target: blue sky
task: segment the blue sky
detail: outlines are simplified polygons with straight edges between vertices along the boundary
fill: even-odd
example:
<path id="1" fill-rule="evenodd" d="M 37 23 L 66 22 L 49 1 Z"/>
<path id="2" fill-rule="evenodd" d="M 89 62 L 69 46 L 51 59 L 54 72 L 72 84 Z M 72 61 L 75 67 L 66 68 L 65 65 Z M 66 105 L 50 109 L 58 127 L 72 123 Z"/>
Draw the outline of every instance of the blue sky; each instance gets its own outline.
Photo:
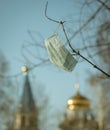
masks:
<path id="1" fill-rule="evenodd" d="M 24 61 L 21 54 L 21 49 L 23 44 L 26 44 L 26 41 L 31 41 L 31 39 L 28 33 L 28 30 L 34 31 L 39 33 L 43 36 L 44 39 L 52 35 L 57 27 L 57 25 L 47 20 L 44 15 L 44 11 L 46 2 L 45 0 L 21 0 L 17 1 L 13 0 L 0 0 L 0 49 L 4 54 L 7 58 L 10 63 L 10 69 L 11 67 L 10 74 L 12 75 L 20 72 L 21 70 L 21 66 L 25 63 L 22 61 Z M 81 90 L 80 90 L 84 95 L 89 90 L 87 86 L 88 85 L 86 80 L 85 80 L 87 75 L 85 73 L 84 68 L 86 68 L 87 63 L 79 63 L 75 68 L 73 72 L 67 72 L 60 69 L 57 69 L 54 65 L 50 65 L 50 66 L 36 68 L 34 71 L 34 76 L 36 73 L 36 77 L 38 82 L 43 84 L 50 98 L 50 100 L 52 104 L 55 108 L 60 108 L 60 109 L 64 106 L 65 106 L 67 99 L 72 96 L 75 92 L 74 86 L 77 81 L 77 73 L 79 76 L 79 82 L 81 86 Z M 68 15 L 73 13 L 73 14 L 78 11 L 77 9 L 74 5 L 71 0 L 51 0 L 47 2 L 49 2 L 48 9 L 48 15 L 58 20 L 65 20 L 65 19 Z M 37 33 L 35 38 L 37 39 Z M 36 89 L 34 92 L 37 91 Z"/>

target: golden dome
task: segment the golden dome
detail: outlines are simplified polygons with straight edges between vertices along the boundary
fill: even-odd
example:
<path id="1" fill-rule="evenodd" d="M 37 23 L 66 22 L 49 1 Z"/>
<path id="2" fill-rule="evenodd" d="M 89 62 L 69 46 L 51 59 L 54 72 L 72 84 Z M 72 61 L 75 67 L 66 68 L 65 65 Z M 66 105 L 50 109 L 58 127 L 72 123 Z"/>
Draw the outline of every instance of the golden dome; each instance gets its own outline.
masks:
<path id="1" fill-rule="evenodd" d="M 68 107 L 67 105 L 68 109 L 70 109 L 71 110 L 79 108 L 89 108 L 90 107 L 90 103 L 88 99 L 87 98 L 83 96 L 78 92 L 78 93 L 67 101 L 67 103 Z"/>

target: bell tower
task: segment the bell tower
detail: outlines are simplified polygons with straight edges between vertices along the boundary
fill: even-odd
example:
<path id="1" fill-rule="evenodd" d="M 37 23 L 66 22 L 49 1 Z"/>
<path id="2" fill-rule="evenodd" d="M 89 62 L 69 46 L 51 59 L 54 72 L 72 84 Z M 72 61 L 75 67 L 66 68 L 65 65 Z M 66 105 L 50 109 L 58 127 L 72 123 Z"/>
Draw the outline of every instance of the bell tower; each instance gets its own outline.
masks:
<path id="1" fill-rule="evenodd" d="M 23 91 L 19 105 L 19 107 L 14 114 L 14 120 L 12 125 L 11 128 L 7 129 L 10 130 L 38 130 L 38 111 L 35 104 L 33 95 L 32 93 L 30 81 L 29 82 L 28 67 L 26 66 L 25 65 L 22 69 L 22 70 L 24 74 L 24 78 L 25 78 L 23 86 Z"/>

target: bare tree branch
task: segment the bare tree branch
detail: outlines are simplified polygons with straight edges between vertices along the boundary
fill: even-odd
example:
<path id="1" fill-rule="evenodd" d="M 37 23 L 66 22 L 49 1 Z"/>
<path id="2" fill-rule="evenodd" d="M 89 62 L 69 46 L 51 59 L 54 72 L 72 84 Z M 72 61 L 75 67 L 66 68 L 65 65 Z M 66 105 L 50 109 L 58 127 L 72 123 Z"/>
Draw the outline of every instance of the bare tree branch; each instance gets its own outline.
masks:
<path id="1" fill-rule="evenodd" d="M 64 22 L 60 21 L 61 22 L 52 19 L 49 17 L 48 17 L 46 12 L 47 10 L 47 4 L 49 3 L 46 3 L 45 12 L 45 17 L 51 21 L 56 23 L 60 23 L 62 26 L 63 31 L 68 44 L 72 51 L 74 53 L 79 56 L 90 64 L 95 68 L 107 76 L 110 77 L 110 74 L 107 73 L 99 67 L 93 63 L 85 57 L 84 56 L 80 54 L 80 52 L 75 50 L 72 46 L 68 37 L 64 26 Z M 102 6 L 103 5 L 101 5 L 94 14 L 94 15 L 91 16 L 87 21 L 80 29 L 78 32 L 79 32 L 90 22 L 91 22 L 92 19 L 94 19 L 98 12 L 101 10 Z"/>
<path id="2" fill-rule="evenodd" d="M 102 2 L 104 1 L 98 0 L 97 1 L 103 5 L 106 9 L 110 11 L 110 7 L 107 6 L 106 3 Z"/>
<path id="3" fill-rule="evenodd" d="M 83 29 L 91 22 L 92 22 L 93 18 L 94 20 L 95 18 L 102 8 L 103 6 L 102 4 L 90 17 L 76 32 L 73 32 L 75 33 L 71 36 L 70 41 L 78 34 L 79 34 L 79 32 Z"/>

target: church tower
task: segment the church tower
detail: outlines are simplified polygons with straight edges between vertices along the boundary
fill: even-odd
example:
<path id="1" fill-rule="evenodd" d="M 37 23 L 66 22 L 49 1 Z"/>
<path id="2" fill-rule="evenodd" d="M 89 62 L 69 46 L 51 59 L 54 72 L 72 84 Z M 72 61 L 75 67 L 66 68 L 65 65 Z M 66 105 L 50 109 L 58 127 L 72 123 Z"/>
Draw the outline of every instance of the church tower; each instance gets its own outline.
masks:
<path id="1" fill-rule="evenodd" d="M 29 79 L 28 70 L 28 69 L 25 65 L 22 69 L 22 70 L 24 74 L 25 79 L 24 84 L 23 92 L 21 98 L 18 110 L 14 113 L 14 120 L 12 125 L 11 128 L 7 129 L 10 130 L 38 130 L 38 109 L 37 111 L 33 96 L 30 83 Z"/>
<path id="2" fill-rule="evenodd" d="M 78 91 L 77 92 L 75 95 L 68 99 L 67 104 L 67 111 L 64 118 L 63 122 L 61 122 L 59 126 L 61 129 L 62 130 L 98 130 L 98 125 L 94 118 L 90 109 L 90 101 Z"/>

